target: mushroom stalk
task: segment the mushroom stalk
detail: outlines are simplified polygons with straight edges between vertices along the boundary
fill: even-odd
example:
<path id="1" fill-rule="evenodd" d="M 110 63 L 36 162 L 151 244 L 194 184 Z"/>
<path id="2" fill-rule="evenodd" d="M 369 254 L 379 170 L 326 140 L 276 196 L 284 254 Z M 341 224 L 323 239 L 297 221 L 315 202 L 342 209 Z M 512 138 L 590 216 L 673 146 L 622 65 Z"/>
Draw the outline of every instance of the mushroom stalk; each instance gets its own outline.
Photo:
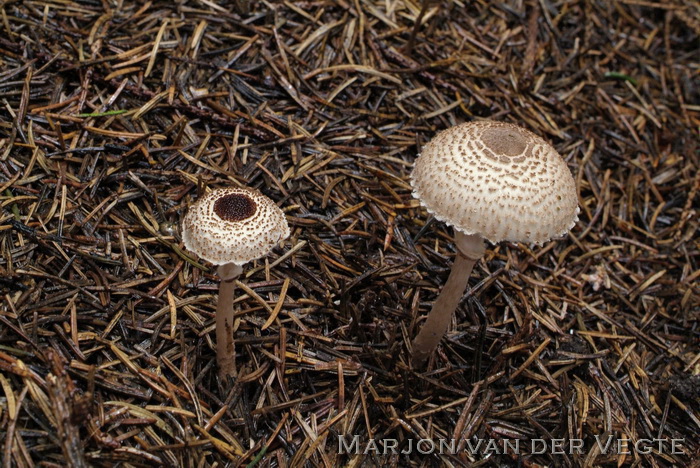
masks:
<path id="1" fill-rule="evenodd" d="M 446 283 L 435 302 L 422 328 L 412 344 L 412 363 L 414 367 L 421 367 L 436 348 L 438 344 L 447 331 L 453 315 L 465 291 L 474 265 L 483 255 L 485 251 L 483 239 L 479 234 L 467 235 L 455 229 L 455 239 L 457 254 L 448 279 Z"/>
<path id="2" fill-rule="evenodd" d="M 233 337 L 234 310 L 233 305 L 233 299 L 235 288 L 235 282 L 242 272 L 242 266 L 232 263 L 228 263 L 218 267 L 218 274 L 221 279 L 219 287 L 219 296 L 216 313 L 216 342 L 217 360 L 219 368 L 219 374 L 222 379 L 230 376 L 234 378 L 237 374 L 235 356 L 235 345 Z"/>

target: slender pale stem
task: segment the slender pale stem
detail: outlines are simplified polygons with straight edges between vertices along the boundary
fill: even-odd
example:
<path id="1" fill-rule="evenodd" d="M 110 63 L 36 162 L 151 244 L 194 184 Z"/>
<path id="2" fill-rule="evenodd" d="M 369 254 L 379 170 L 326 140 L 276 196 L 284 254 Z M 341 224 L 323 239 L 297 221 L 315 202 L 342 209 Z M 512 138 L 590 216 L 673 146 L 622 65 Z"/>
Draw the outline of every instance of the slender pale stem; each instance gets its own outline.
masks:
<path id="1" fill-rule="evenodd" d="M 422 367 L 429 356 L 433 353 L 440 341 L 447 331 L 453 315 L 461 299 L 468 284 L 468 280 L 474 265 L 482 257 L 485 250 L 483 239 L 478 235 L 467 235 L 455 230 L 455 241 L 457 248 L 457 254 L 447 282 L 435 302 L 422 328 L 412 344 L 412 363 L 414 368 Z"/>
<path id="2" fill-rule="evenodd" d="M 217 360 L 220 378 L 225 381 L 228 376 L 235 377 L 237 374 L 235 355 L 235 345 L 233 337 L 234 310 L 233 305 L 233 299 L 235 288 L 235 280 L 242 274 L 242 266 L 234 264 L 219 265 L 218 272 L 221 279 L 219 287 L 219 295 L 216 313 L 216 340 Z"/>

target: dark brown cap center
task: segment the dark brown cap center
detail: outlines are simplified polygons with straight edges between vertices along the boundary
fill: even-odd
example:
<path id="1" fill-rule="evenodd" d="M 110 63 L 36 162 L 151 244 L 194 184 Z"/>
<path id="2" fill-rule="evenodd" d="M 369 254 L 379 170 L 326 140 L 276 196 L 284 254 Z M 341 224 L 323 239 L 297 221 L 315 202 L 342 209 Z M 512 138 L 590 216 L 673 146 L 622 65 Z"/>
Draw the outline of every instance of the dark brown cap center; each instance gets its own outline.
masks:
<path id="1" fill-rule="evenodd" d="M 521 155 L 527 147 L 527 142 L 526 137 L 516 130 L 509 128 L 496 128 L 487 128 L 481 136 L 482 142 L 494 153 L 498 156 L 507 156 L 511 157 Z"/>
<path id="2" fill-rule="evenodd" d="M 214 204 L 214 212 L 222 219 L 228 221 L 235 222 L 244 220 L 254 215 L 257 207 L 255 201 L 245 194 L 229 194 L 217 199 Z"/>

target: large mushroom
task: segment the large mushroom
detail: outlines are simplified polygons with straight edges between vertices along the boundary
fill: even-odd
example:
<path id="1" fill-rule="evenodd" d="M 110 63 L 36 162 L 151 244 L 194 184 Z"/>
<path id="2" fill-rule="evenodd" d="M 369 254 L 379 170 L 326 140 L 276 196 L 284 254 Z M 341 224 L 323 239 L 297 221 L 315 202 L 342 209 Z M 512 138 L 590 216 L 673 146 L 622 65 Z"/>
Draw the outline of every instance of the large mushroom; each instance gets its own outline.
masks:
<path id="1" fill-rule="evenodd" d="M 415 164 L 411 177 L 413 193 L 435 218 L 453 227 L 455 232 L 456 256 L 450 275 L 412 346 L 412 362 L 415 368 L 422 366 L 445 334 L 466 287 L 473 267 L 485 252 L 484 239 L 496 243 L 504 240 L 540 244 L 565 234 L 573 227 L 578 218 L 578 199 L 573 178 L 566 164 L 554 148 L 537 135 L 514 124 L 492 121 L 476 121 L 458 125 L 441 132 L 425 145 Z"/>
<path id="2" fill-rule="evenodd" d="M 219 295 L 216 313 L 216 339 L 217 361 L 221 378 L 236 375 L 235 349 L 233 337 L 233 323 L 234 319 L 233 298 L 236 280 L 242 272 L 242 264 L 266 256 L 274 246 L 289 236 L 290 231 L 284 214 L 273 201 L 256 190 L 249 188 L 226 188 L 214 190 L 206 194 L 190 207 L 182 222 L 182 238 L 186 248 L 206 260 L 218 266 L 218 274 L 220 278 Z"/>

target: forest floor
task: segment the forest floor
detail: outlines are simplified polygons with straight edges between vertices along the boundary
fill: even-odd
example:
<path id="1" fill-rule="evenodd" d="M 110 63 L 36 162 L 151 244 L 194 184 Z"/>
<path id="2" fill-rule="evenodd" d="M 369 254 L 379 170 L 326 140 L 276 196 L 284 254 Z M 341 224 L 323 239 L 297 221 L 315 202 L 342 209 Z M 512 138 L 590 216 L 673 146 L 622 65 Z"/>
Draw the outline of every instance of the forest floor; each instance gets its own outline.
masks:
<path id="1" fill-rule="evenodd" d="M 0 438 L 3 467 L 404 466 L 605 466 L 682 467 L 700 464 L 700 242 L 697 235 L 700 192 L 700 6 L 693 0 L 450 1 L 372 0 L 134 2 L 130 0 L 79 1 L 0 1 Z M 454 255 L 451 228 L 433 220 L 412 196 L 408 175 L 420 148 L 441 129 L 480 118 L 516 122 L 554 144 L 574 174 L 581 212 L 567 237 L 538 246 L 513 243 L 492 244 L 476 267 L 450 331 L 424 370 L 410 367 L 410 344 L 447 277 Z M 183 249 L 179 223 L 188 206 L 208 189 L 235 185 L 256 187 L 285 210 L 293 234 L 269 256 L 247 265 L 235 291 L 238 379 L 220 381 L 215 364 L 214 321 L 218 283 L 215 268 Z M 369 441 L 397 441 L 396 453 L 380 444 L 375 451 Z M 350 444 L 356 435 L 359 444 L 346 454 L 339 437 Z M 440 455 L 437 443 L 457 443 Z M 519 439 L 520 451 L 505 449 Z"/>

